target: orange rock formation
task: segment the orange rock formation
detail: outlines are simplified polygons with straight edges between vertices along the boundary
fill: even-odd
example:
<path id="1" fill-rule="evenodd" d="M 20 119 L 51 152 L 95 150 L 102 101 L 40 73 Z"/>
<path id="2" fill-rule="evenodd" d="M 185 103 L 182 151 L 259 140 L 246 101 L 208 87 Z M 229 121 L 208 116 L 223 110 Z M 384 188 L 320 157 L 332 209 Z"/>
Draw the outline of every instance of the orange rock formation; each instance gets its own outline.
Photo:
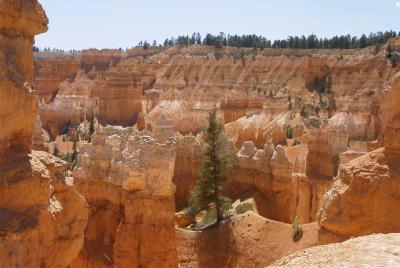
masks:
<path id="1" fill-rule="evenodd" d="M 32 142 L 32 134 L 37 108 L 37 98 L 31 88 L 33 77 L 32 47 L 34 40 L 34 35 L 47 30 L 47 18 L 40 4 L 35 0 L 8 0 L 0 2 L 0 71 L 2 75 L 0 79 L 0 262 L 2 267 L 67 267 L 79 252 L 83 243 L 83 234 L 87 220 L 87 211 L 85 199 L 78 194 L 64 171 L 68 168 L 69 164 L 45 152 L 31 152 Z"/>
<path id="2" fill-rule="evenodd" d="M 400 124 L 400 66 L 393 66 L 386 57 L 385 47 L 359 50 L 300 50 L 215 48 L 204 46 L 134 49 L 126 51 L 92 49 L 70 54 L 46 52 L 35 54 L 35 76 L 33 80 L 32 44 L 34 35 L 47 30 L 47 19 L 40 5 L 34 0 L 0 1 L 0 108 L 0 262 L 7 267 L 177 267 L 252 267 L 265 266 L 288 254 L 316 244 L 343 241 L 351 237 L 380 232 L 400 232 L 400 219 L 395 212 L 399 208 Z M 174 227 L 175 202 L 178 211 L 186 206 L 200 166 L 204 145 L 200 138 L 209 110 L 218 107 L 218 118 L 226 124 L 226 141 L 224 151 L 232 155 L 232 167 L 224 190 L 231 198 L 244 200 L 252 197 L 260 215 L 247 213 L 208 231 L 194 232 Z M 70 177 L 66 171 L 70 166 L 54 156 L 30 149 L 44 149 L 44 141 L 53 140 L 69 126 L 75 126 L 96 117 L 101 125 L 118 125 L 99 129 L 91 143 L 81 144 L 78 162 Z M 297 243 L 292 242 L 290 224 L 297 215 L 304 224 L 304 237 Z M 322 254 L 308 261 L 319 265 L 327 248 L 322 247 L 303 251 L 302 257 L 319 250 Z M 288 257 L 275 265 L 305 264 L 301 257 Z M 337 254 L 357 241 L 353 240 L 332 247 Z M 399 39 L 389 40 L 396 54 L 400 49 Z M 382 239 L 397 240 L 393 235 L 380 235 Z M 38 102 L 31 85 L 39 95 L 39 118 L 37 114 Z M 358 240 L 365 243 L 371 237 Z"/>
<path id="3" fill-rule="evenodd" d="M 89 205 L 89 219 L 85 234 L 85 243 L 81 253 L 71 266 L 76 267 L 177 267 L 177 258 L 174 219 L 174 205 L 172 177 L 174 165 L 174 151 L 173 144 L 158 141 L 151 133 L 144 131 L 136 134 L 131 128 L 119 128 L 109 127 L 97 132 L 91 144 L 84 145 L 81 149 L 78 163 L 73 173 L 78 189 L 86 199 Z"/>

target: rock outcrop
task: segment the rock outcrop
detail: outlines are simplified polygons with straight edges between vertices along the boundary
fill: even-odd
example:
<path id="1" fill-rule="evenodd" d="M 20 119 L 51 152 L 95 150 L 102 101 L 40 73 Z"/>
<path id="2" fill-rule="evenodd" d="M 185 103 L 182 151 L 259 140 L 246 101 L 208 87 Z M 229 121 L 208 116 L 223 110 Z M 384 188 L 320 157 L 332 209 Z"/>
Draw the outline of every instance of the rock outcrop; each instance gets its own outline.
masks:
<path id="1" fill-rule="evenodd" d="M 86 199 L 89 205 L 89 219 L 85 234 L 85 243 L 82 252 L 70 267 L 91 267 L 108 266 L 125 267 L 176 267 L 176 246 L 174 220 L 174 187 L 172 179 L 175 157 L 174 146 L 170 143 L 159 143 L 149 131 L 134 132 L 132 128 L 107 127 L 95 133 L 92 143 L 81 146 L 78 162 L 73 174 L 78 189 Z"/>
<path id="2" fill-rule="evenodd" d="M 400 265 L 400 261 L 398 256 L 400 239 L 400 234 L 375 234 L 375 235 L 353 238 L 345 242 L 341 243 L 313 247 L 298 252 L 284 258 L 276 262 L 272 265 L 267 267 L 273 268 L 280 267 L 325 267 L 327 266 L 335 268 L 344 267 L 396 267 Z"/>
<path id="3" fill-rule="evenodd" d="M 46 31 L 48 20 L 40 4 L 35 0 L 6 0 L 0 2 L 0 161 L 0 262 L 2 267 L 67 267 L 80 251 L 83 243 L 83 235 L 87 220 L 88 212 L 84 198 L 76 192 L 75 188 L 66 174 L 69 164 L 55 157 L 44 152 L 31 152 L 32 144 L 32 134 L 37 108 L 37 97 L 31 89 L 33 72 L 32 49 L 35 34 Z"/>

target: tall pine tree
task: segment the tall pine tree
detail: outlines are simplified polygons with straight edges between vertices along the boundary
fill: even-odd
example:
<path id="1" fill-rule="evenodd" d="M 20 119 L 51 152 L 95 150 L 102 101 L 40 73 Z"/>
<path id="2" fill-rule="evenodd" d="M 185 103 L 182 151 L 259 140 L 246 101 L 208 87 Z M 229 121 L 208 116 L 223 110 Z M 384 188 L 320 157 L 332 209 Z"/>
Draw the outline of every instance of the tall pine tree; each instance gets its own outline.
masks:
<path id="1" fill-rule="evenodd" d="M 204 158 L 201 169 L 199 173 L 199 177 L 192 191 L 191 203 L 191 207 L 194 213 L 196 213 L 213 205 L 215 206 L 217 217 L 217 225 L 223 220 L 223 213 L 227 206 L 230 206 L 230 200 L 222 195 L 222 183 L 227 179 L 226 172 L 228 169 L 228 156 L 221 154 L 221 149 L 222 143 L 221 134 L 223 130 L 223 125 L 216 120 L 216 109 L 215 109 L 209 113 L 207 128 L 203 138 L 207 145 L 206 149 L 204 153 Z"/>

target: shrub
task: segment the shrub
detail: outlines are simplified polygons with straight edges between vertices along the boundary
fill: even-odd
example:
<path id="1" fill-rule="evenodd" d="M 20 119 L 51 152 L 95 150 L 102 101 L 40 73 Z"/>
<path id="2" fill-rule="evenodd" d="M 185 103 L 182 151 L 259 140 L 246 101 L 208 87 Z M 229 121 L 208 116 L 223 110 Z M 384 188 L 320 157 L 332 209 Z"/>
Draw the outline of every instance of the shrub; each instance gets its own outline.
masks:
<path id="1" fill-rule="evenodd" d="M 369 96 L 373 96 L 375 93 L 376 92 L 372 89 L 370 89 L 367 91 L 367 95 Z"/>
<path id="2" fill-rule="evenodd" d="M 300 113 L 302 117 L 307 118 L 309 117 L 309 113 L 308 112 L 313 110 L 315 109 L 313 105 L 308 103 L 306 103 L 301 105 L 301 111 Z"/>
<path id="3" fill-rule="evenodd" d="M 217 211 L 215 207 L 214 208 L 207 210 L 207 211 L 203 218 L 200 222 L 196 222 L 193 227 L 193 229 L 198 230 L 204 230 L 204 229 L 213 225 L 217 222 Z"/>
<path id="4" fill-rule="evenodd" d="M 391 59 L 392 57 L 392 53 L 393 55 L 394 50 L 391 44 L 389 44 L 386 48 L 386 57 L 387 59 Z"/>
<path id="5" fill-rule="evenodd" d="M 292 139 L 293 137 L 293 130 L 294 130 L 292 126 L 289 124 L 285 124 L 284 127 L 285 132 L 288 139 Z"/>
<path id="6" fill-rule="evenodd" d="M 303 236 L 303 232 L 302 225 L 300 219 L 296 216 L 293 221 L 292 225 L 293 233 L 293 237 L 292 237 L 294 242 L 295 242 L 299 241 L 302 237 Z"/>
<path id="7" fill-rule="evenodd" d="M 302 117 L 308 117 L 307 113 L 306 112 L 306 106 L 307 105 L 303 104 L 301 106 L 301 112 L 300 113 Z"/>
<path id="8" fill-rule="evenodd" d="M 236 213 L 239 214 L 243 214 L 247 212 L 248 211 L 253 211 L 253 206 L 249 203 L 245 202 L 240 204 L 235 208 Z"/>
<path id="9" fill-rule="evenodd" d="M 301 144 L 296 138 L 293 144 L 293 146 Z"/>

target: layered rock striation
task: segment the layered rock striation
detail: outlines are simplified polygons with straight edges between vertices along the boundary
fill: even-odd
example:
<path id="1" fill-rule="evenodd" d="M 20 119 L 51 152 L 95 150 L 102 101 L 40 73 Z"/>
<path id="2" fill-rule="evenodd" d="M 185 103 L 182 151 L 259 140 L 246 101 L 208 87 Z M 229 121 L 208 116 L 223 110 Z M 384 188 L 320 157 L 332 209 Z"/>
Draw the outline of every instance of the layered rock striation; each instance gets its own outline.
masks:
<path id="1" fill-rule="evenodd" d="M 336 112 L 345 112 L 360 118 L 368 114 L 375 95 L 386 87 L 398 68 L 393 68 L 386 59 L 384 49 L 377 51 L 373 49 L 336 51 L 330 50 L 281 50 L 267 49 L 260 51 L 248 49 L 224 48 L 219 49 L 204 46 L 153 48 L 146 50 L 137 48 L 123 52 L 111 50 L 86 50 L 74 56 L 80 61 L 80 71 L 86 74 L 84 78 L 75 78 L 67 88 L 90 80 L 102 85 L 100 91 L 104 93 L 80 101 L 87 102 L 88 108 L 97 96 L 100 102 L 111 103 L 103 105 L 101 111 L 107 108 L 109 117 L 103 114 L 105 123 L 126 125 L 135 121 L 127 121 L 127 118 L 135 118 L 139 108 L 125 111 L 124 104 L 140 107 L 136 104 L 124 102 L 122 96 L 137 100 L 137 95 L 133 96 L 116 89 L 116 84 L 128 92 L 131 83 L 144 91 L 153 90 L 160 92 L 157 102 L 150 110 L 146 108 L 144 114 L 148 114 L 149 122 L 157 119 L 162 112 L 173 115 L 175 130 L 186 134 L 203 128 L 207 112 L 216 105 L 222 109 L 226 124 L 254 112 L 266 111 L 267 117 L 275 117 L 288 111 L 303 112 L 309 115 L 333 116 Z M 49 83 L 44 76 L 39 74 L 36 84 L 50 84 L 55 80 L 49 76 Z M 58 94 L 68 102 L 68 96 L 73 93 L 61 92 L 59 87 Z M 91 91 L 84 87 L 74 90 L 74 95 L 82 95 L 78 92 Z M 48 89 L 38 86 L 37 90 L 45 95 Z M 37 62 L 45 61 L 45 57 L 38 53 Z M 63 107 L 59 106 L 58 110 L 63 111 Z M 155 116 L 150 113 L 154 109 Z M 120 112 L 115 108 L 119 105 Z"/>

